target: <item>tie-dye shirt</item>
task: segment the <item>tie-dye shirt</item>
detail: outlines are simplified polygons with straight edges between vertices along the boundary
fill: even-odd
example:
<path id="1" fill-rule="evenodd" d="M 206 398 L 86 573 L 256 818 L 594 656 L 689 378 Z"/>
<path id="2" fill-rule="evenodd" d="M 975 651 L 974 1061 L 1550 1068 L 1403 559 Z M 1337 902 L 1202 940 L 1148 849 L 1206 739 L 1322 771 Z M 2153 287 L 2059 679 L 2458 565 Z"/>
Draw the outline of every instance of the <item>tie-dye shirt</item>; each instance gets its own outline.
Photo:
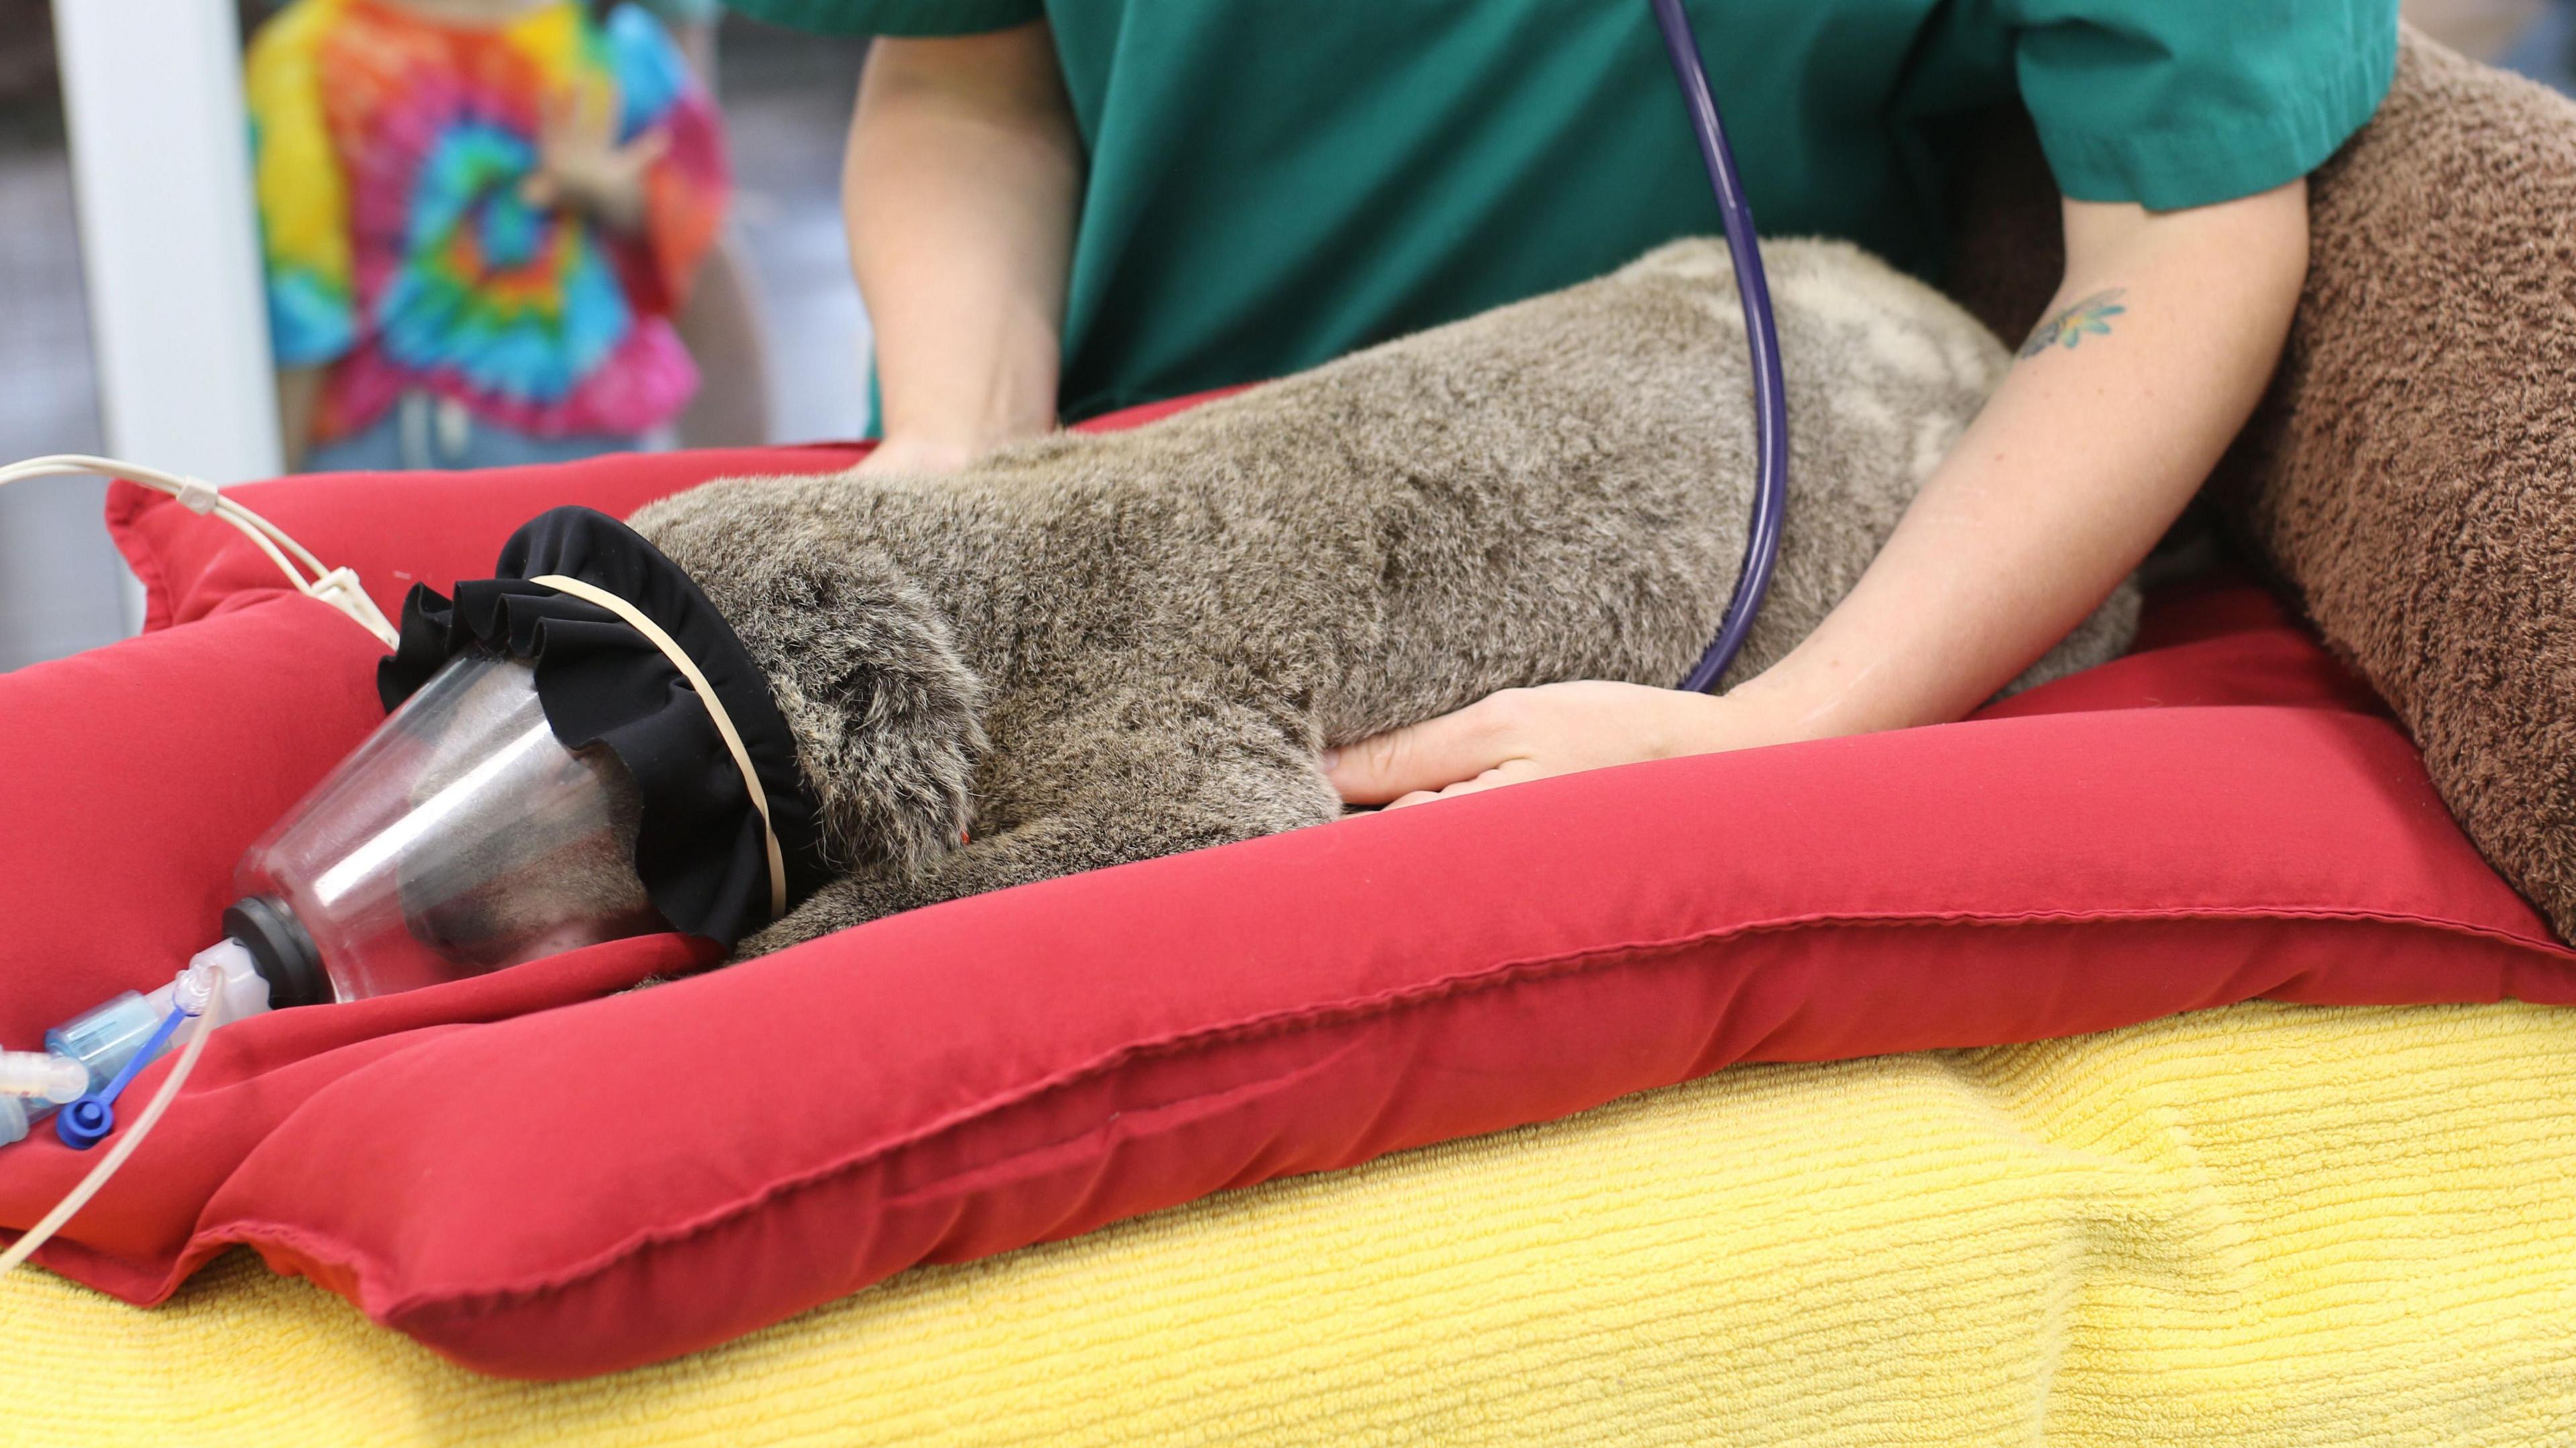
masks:
<path id="1" fill-rule="evenodd" d="M 450 397 L 495 424 L 536 436 L 639 433 L 677 415 L 695 390 L 698 375 L 668 322 L 717 233 L 727 186 L 719 123 L 675 46 L 649 14 L 625 4 L 595 23 L 577 0 L 552 0 L 492 29 L 465 28 L 417 17 L 390 0 L 295 0 L 262 28 L 249 51 L 247 80 L 273 346 L 280 367 L 327 367 L 313 434 L 318 443 L 365 430 L 409 389 Z M 645 177 L 642 225 L 622 236 L 577 211 L 529 206 L 520 188 L 537 167 L 540 116 L 601 85 L 614 97 L 620 142 L 657 129 L 668 143 Z"/>

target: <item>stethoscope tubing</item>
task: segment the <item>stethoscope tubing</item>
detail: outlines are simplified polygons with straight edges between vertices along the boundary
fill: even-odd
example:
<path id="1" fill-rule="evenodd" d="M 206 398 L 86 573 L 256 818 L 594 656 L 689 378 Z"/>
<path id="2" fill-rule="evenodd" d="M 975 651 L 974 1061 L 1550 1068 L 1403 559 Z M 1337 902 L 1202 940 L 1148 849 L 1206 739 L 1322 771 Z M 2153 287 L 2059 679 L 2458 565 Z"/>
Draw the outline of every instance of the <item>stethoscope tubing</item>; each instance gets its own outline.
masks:
<path id="1" fill-rule="evenodd" d="M 1740 651 L 1762 605 L 1776 565 L 1787 500 L 1788 431 L 1783 374 L 1775 320 L 1755 226 L 1697 44 L 1681 0 L 1649 0 L 1671 60 L 1722 221 L 1743 311 L 1753 372 L 1758 477 L 1741 568 L 1717 634 L 1679 688 L 1704 693 L 1722 677 Z"/>

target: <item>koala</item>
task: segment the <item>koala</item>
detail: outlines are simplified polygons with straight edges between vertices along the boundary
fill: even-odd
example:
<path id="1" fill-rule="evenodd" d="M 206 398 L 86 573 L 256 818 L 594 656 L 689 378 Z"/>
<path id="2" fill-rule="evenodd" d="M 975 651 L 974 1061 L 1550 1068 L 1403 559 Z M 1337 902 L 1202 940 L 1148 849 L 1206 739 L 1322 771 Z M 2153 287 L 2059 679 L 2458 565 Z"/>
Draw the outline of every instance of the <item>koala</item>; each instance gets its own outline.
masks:
<path id="1" fill-rule="evenodd" d="M 989 890 L 1320 823 L 1343 813 L 1319 754 L 1514 687 L 1585 678 L 1673 685 L 1715 633 L 1741 564 L 1756 463 L 1746 340 L 1727 252 L 1713 239 L 1669 244 L 1606 277 L 1385 344 L 1133 431 L 1031 439 L 951 476 L 750 478 L 714 481 L 643 508 L 630 522 L 700 583 L 769 677 L 843 875 L 740 947 L 754 956 L 884 915 Z M 1789 652 L 1851 588 L 2010 364 L 2001 342 L 1935 290 L 1840 242 L 1793 239 L 1766 247 L 1791 416 L 1790 503 L 1769 599 L 1729 677 L 1748 678 Z M 2133 636 L 2139 596 L 2127 582 L 2015 685 L 2020 688 L 2115 657 Z"/>

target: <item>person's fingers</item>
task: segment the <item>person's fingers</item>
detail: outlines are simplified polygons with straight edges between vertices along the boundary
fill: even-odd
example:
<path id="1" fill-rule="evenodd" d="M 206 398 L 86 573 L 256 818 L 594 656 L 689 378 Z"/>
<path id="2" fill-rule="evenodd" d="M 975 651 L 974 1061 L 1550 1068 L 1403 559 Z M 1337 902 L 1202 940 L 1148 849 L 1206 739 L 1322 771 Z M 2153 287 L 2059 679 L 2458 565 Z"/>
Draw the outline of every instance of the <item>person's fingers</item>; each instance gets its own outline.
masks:
<path id="1" fill-rule="evenodd" d="M 1524 759 L 1513 759 L 1481 773 L 1474 778 L 1453 783 L 1435 791 L 1425 790 L 1415 791 L 1393 801 L 1386 808 L 1395 809 L 1440 800 L 1456 798 L 1542 777 L 1542 772 L 1534 762 Z"/>
<path id="2" fill-rule="evenodd" d="M 1440 791 L 1440 798 L 1457 798 L 1525 781 L 1539 776 L 1536 767 L 1527 761 L 1516 760 L 1496 769 L 1487 771 L 1473 779 L 1459 782 Z"/>
<path id="3" fill-rule="evenodd" d="M 671 138 L 665 129 L 655 128 L 642 132 L 618 149 L 617 156 L 621 163 L 638 172 L 650 167 L 667 153 Z"/>
<path id="4" fill-rule="evenodd" d="M 1344 746 L 1326 757 L 1326 775 L 1346 804 L 1381 804 L 1418 791 L 1434 791 L 1475 777 L 1515 755 L 1509 724 L 1512 705 L 1499 703 L 1510 696 L 1497 695 L 1458 711 Z"/>
<path id="5" fill-rule="evenodd" d="M 549 174 L 537 173 L 524 178 L 519 185 L 519 196 L 526 205 L 541 209 L 552 207 L 559 198 L 559 186 Z"/>

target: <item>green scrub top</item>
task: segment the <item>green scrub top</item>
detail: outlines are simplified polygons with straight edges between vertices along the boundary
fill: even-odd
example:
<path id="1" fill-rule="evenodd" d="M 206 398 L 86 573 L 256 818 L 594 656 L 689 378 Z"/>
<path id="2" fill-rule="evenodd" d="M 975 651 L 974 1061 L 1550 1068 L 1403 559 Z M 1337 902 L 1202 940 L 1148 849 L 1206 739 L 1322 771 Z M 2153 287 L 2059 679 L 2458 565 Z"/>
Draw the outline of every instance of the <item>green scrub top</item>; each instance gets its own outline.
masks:
<path id="1" fill-rule="evenodd" d="M 728 0 L 743 13 L 815 32 L 956 35 L 1048 19 L 1089 163 L 1068 283 L 1061 407 L 1066 418 L 1302 369 L 1366 345 L 1600 275 L 1667 239 L 1721 229 L 1647 0 Z M 2393 77 L 2398 0 L 1694 0 L 1689 8 L 1760 231 L 1847 237 L 1920 274 L 1938 269 L 1945 230 L 1945 122 L 2017 96 L 2033 117 L 2059 187 L 2070 197 L 2166 210 L 2219 202 L 2279 186 L 2312 170 L 2372 114 Z"/>

